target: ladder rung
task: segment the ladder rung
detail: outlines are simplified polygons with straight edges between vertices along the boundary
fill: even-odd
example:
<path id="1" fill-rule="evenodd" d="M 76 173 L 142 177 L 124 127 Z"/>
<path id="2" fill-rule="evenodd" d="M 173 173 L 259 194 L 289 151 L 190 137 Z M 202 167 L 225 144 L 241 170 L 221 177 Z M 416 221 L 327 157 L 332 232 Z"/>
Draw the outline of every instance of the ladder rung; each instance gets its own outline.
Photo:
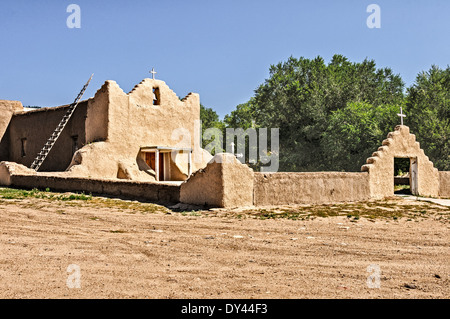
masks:
<path id="1" fill-rule="evenodd" d="M 53 133 L 44 146 L 38 154 L 36 158 L 32 163 L 31 168 L 37 171 L 49 153 L 63 129 L 64 129 L 68 121 L 74 112 L 79 102 L 90 82 L 92 78 L 93 73 L 90 78 L 79 93 L 74 102 L 69 106 L 68 110 L 58 125 Z"/>

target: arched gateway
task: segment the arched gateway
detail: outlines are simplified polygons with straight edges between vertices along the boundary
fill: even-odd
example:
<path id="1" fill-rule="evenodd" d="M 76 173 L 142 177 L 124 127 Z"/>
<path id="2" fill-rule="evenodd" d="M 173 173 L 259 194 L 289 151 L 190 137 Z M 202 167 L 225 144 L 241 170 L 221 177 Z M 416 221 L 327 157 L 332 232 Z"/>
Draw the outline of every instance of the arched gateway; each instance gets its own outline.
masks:
<path id="1" fill-rule="evenodd" d="M 394 158 L 410 158 L 410 164 L 409 174 L 411 193 L 415 195 L 439 197 L 439 173 L 437 169 L 425 154 L 416 140 L 415 135 L 410 133 L 409 127 L 402 125 L 398 125 L 393 132 L 389 133 L 386 139 L 382 142 L 382 146 L 367 159 L 367 164 L 363 165 L 361 170 L 369 172 L 369 184 L 371 197 L 376 198 L 381 198 L 394 195 Z"/>

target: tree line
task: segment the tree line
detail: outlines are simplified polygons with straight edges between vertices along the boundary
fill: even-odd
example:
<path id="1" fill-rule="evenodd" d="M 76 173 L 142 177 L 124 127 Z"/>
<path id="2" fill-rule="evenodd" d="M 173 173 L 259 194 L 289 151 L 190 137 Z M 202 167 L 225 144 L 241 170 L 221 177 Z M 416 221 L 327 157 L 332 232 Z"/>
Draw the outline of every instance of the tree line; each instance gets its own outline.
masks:
<path id="1" fill-rule="evenodd" d="M 391 68 L 377 68 L 375 61 L 366 59 L 361 62 L 352 62 L 342 55 L 334 55 L 328 65 L 321 56 L 312 59 L 291 57 L 286 61 L 271 66 L 269 78 L 257 87 L 249 101 L 238 106 L 221 120 L 214 110 L 201 105 L 202 130 L 212 127 L 218 128 L 223 132 L 228 128 L 279 128 L 279 171 L 299 172 L 304 171 L 360 171 L 361 166 L 381 144 L 386 137 L 400 122 L 397 115 L 401 107 L 407 116 L 404 123 L 416 137 L 426 154 L 439 170 L 450 170 L 450 67 L 443 69 L 433 65 L 428 71 L 420 72 L 411 86 L 406 88 L 401 76 L 393 73 Z M 203 140 L 203 146 L 208 145 L 209 140 Z"/>

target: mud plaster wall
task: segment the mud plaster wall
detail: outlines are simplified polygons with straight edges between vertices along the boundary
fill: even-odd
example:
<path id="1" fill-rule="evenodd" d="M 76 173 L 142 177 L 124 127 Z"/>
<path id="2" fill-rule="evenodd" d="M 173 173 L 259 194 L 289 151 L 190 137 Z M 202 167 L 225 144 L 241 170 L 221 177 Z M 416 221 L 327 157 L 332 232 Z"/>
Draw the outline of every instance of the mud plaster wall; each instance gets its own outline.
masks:
<path id="1" fill-rule="evenodd" d="M 9 160 L 10 148 L 10 141 L 9 126 L 3 134 L 0 140 L 0 161 Z"/>
<path id="2" fill-rule="evenodd" d="M 9 138 L 9 155 L 7 159 L 0 159 L 3 161 L 7 160 L 21 164 L 30 167 L 33 161 L 67 112 L 68 106 L 45 108 L 32 111 L 17 113 L 12 117 L 8 130 Z M 65 171 L 71 162 L 74 152 L 74 142 L 73 137 L 77 135 L 77 147 L 80 148 L 85 144 L 85 123 L 88 101 L 83 101 L 77 107 L 74 113 L 41 167 L 40 171 Z M 22 157 L 22 139 L 26 138 L 25 157 Z"/>
<path id="3" fill-rule="evenodd" d="M 440 185 L 439 194 L 440 197 L 449 198 L 450 198 L 450 171 L 440 171 L 439 174 Z"/>
<path id="4" fill-rule="evenodd" d="M 15 112 L 23 112 L 23 107 L 20 101 L 14 101 L 0 100 L 0 161 L 9 159 L 9 146 L 10 148 L 8 128 L 11 120 Z"/>
<path id="5" fill-rule="evenodd" d="M 309 173 L 291 173 L 281 172 L 277 173 L 254 173 L 254 206 L 300 204 L 311 204 L 366 200 L 370 198 L 369 185 L 369 177 L 367 173 L 320 172 Z"/>
<path id="6" fill-rule="evenodd" d="M 185 203 L 213 207 L 232 207 L 253 206 L 253 171 L 249 168 L 238 161 L 234 155 L 230 154 L 217 154 L 207 165 L 204 169 L 199 170 L 192 175 L 188 180 L 181 185 L 180 196 L 180 201 Z"/>
<path id="7" fill-rule="evenodd" d="M 130 178 L 152 181 L 153 177 L 143 172 L 147 168 L 139 155 L 141 147 L 150 146 L 188 147 L 193 149 L 193 171 L 205 166 L 211 155 L 200 148 L 200 126 L 195 124 L 200 118 L 200 103 L 198 94 L 190 93 L 181 101 L 177 96 L 164 82 L 159 80 L 145 79 L 127 94 L 113 81 L 107 81 L 89 102 L 86 124 L 86 139 L 87 143 L 95 142 L 79 151 L 71 165 L 69 172 L 72 176 L 89 176 L 93 178 L 114 178 L 118 176 L 118 167 L 121 166 L 121 170 L 129 172 Z M 178 167 L 187 176 L 187 155 L 180 155 L 176 159 Z M 159 105 L 153 105 L 154 98 L 153 89 L 159 89 Z M 180 136 L 172 136 L 177 131 L 181 133 L 189 133 L 190 138 L 185 140 Z"/>
<path id="8" fill-rule="evenodd" d="M 33 188 L 44 189 L 49 188 L 53 191 L 63 191 L 80 192 L 96 194 L 110 195 L 116 197 L 132 199 L 146 200 L 159 203 L 179 203 L 179 186 L 160 183 L 146 183 L 127 181 L 100 180 L 81 178 L 73 178 L 49 176 L 38 176 L 16 175 L 11 175 L 11 186 L 21 188 L 31 189 Z"/>
<path id="9" fill-rule="evenodd" d="M 369 172 L 370 195 L 374 198 L 382 198 L 388 196 L 394 195 L 394 158 L 417 158 L 418 171 L 417 173 L 418 195 L 438 197 L 439 193 L 439 173 L 427 156 L 424 153 L 416 139 L 414 134 L 410 134 L 409 127 L 398 125 L 393 132 L 389 133 L 379 149 L 373 153 L 371 157 L 367 159 L 367 164 L 362 166 L 362 171 Z"/>

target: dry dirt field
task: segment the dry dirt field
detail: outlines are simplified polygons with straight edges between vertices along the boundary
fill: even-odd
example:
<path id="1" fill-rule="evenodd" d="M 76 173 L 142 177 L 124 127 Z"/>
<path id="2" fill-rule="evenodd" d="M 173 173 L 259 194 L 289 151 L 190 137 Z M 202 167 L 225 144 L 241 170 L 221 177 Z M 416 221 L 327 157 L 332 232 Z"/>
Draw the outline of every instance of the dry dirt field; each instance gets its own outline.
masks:
<path id="1" fill-rule="evenodd" d="M 450 208 L 429 203 L 393 198 L 384 201 L 327 205 L 228 210 L 219 209 L 206 211 L 202 210 L 172 209 L 158 205 L 80 195 L 0 189 L 0 298 L 7 298 L 228 298 L 288 299 L 309 298 L 450 298 L 449 240 Z M 376 273 L 367 270 L 370 264 L 380 268 L 380 288 L 369 288 L 368 277 Z M 78 265 L 81 288 L 69 288 L 74 274 L 68 265 Z M 371 276 L 369 283 L 376 284 Z"/>

